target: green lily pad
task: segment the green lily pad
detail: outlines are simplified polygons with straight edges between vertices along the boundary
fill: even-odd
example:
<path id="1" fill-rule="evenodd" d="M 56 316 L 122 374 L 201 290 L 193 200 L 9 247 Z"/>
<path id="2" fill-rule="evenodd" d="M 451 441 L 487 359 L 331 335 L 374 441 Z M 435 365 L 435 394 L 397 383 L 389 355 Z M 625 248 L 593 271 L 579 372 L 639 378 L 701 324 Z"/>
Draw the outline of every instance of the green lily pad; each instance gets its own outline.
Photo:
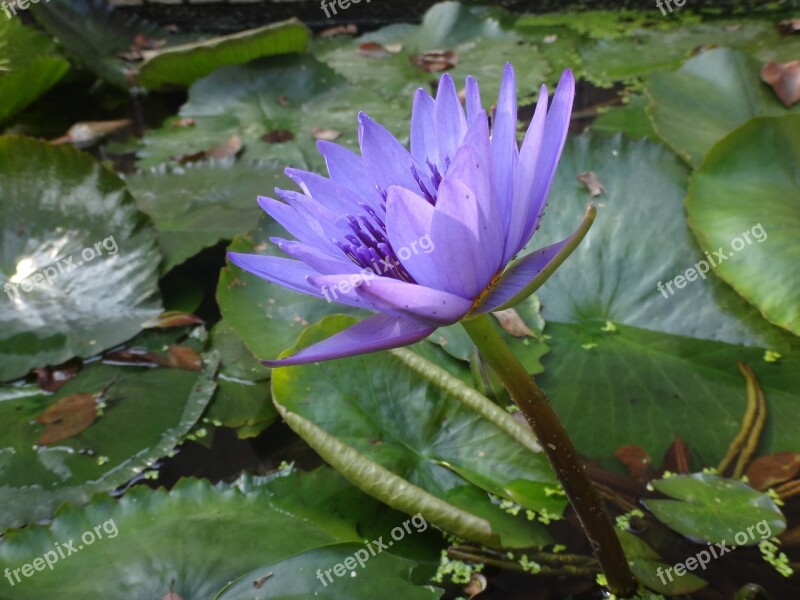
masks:
<path id="1" fill-rule="evenodd" d="M 443 591 L 429 586 L 417 586 L 410 581 L 415 562 L 385 553 L 376 554 L 373 558 L 363 544 L 347 543 L 318 548 L 265 566 L 248 573 L 215 596 L 215 600 L 254 600 L 262 589 L 271 600 L 293 600 L 300 598 L 340 599 L 345 598 L 356 600 L 374 598 L 374 590 L 390 586 L 391 593 L 408 600 L 440 599 Z"/>
<path id="2" fill-rule="evenodd" d="M 203 165 L 155 169 L 125 178 L 139 209 L 150 216 L 158 232 L 158 242 L 164 256 L 161 272 L 166 272 L 194 255 L 204 248 L 212 246 L 224 239 L 230 240 L 252 228 L 252 223 L 257 222 L 263 213 L 257 202 L 258 195 L 270 195 L 274 187 L 286 181 L 282 169 L 276 165 L 216 163 Z"/>
<path id="3" fill-rule="evenodd" d="M 108 599 L 140 600 L 164 597 L 170 591 L 184 598 L 212 598 L 229 583 L 266 564 L 274 566 L 275 581 L 282 581 L 288 572 L 298 578 L 297 562 L 282 562 L 310 551 L 328 548 L 333 552 L 319 555 L 334 562 L 320 563 L 302 574 L 302 579 L 324 588 L 314 575 L 317 568 L 328 568 L 343 560 L 361 540 L 353 518 L 340 516 L 350 506 L 366 511 L 376 511 L 375 503 L 328 470 L 307 475 L 289 475 L 261 482 L 241 482 L 247 494 L 232 486 L 213 487 L 206 481 L 184 480 L 169 492 L 137 486 L 118 500 L 100 496 L 82 510 L 69 509 L 61 511 L 51 524 L 7 532 L 0 551 L 0 568 L 17 569 L 52 550 L 58 543 L 62 548 L 73 539 L 75 551 L 66 564 L 37 573 L 28 579 L 21 571 L 13 590 L 15 600 L 57 597 L 84 598 L 99 594 Z M 393 583 L 409 589 L 408 574 L 414 564 L 387 556 L 373 566 Z M 373 597 L 374 587 L 355 589 L 353 599 Z M 261 591 L 268 592 L 270 583 L 267 579 Z M 304 493 L 311 493 L 314 501 L 308 502 Z"/>
<path id="4" fill-rule="evenodd" d="M 18 18 L 10 18 L 5 20 L 0 20 L 0 100 L 0 125 L 14 116 L 54 86 L 69 70 L 69 63 L 55 53 L 55 45 L 50 38 L 22 24 Z"/>
<path id="5" fill-rule="evenodd" d="M 760 81 L 760 63 L 742 53 L 723 48 L 707 51 L 690 60 L 677 71 L 656 73 L 651 76 L 646 90 L 651 102 L 648 111 L 655 129 L 662 138 L 693 166 L 698 167 L 706 154 L 716 142 L 751 118 L 761 116 L 781 116 L 789 113 L 770 88 Z M 800 112 L 799 105 L 792 112 Z"/>
<path id="6" fill-rule="evenodd" d="M 646 138 L 657 143 L 660 139 L 653 128 L 653 126 L 646 113 L 647 99 L 640 95 L 633 95 L 627 104 L 609 109 L 598 116 L 591 126 L 593 132 L 606 135 L 613 135 L 620 132 L 635 140 Z"/>
<path id="7" fill-rule="evenodd" d="M 546 81 L 551 71 L 548 62 L 532 43 L 520 34 L 503 25 L 501 15 L 487 14 L 484 9 L 464 6 L 457 2 L 441 2 L 430 8 L 423 17 L 421 25 L 392 25 L 352 40 L 315 43 L 313 53 L 353 84 L 367 88 L 390 99 L 411 99 L 417 87 L 427 88 L 438 80 L 441 73 L 425 71 L 411 62 L 420 53 L 431 51 L 453 51 L 458 55 L 444 71 L 450 72 L 462 88 L 465 76 L 472 75 L 479 82 L 484 102 L 490 105 L 497 97 L 504 65 L 508 61 L 513 62 L 517 73 L 519 94 L 523 97 L 535 96 L 541 83 Z M 371 42 L 391 47 L 400 45 L 399 51 L 379 57 L 369 56 L 359 52 L 359 45 Z"/>
<path id="8" fill-rule="evenodd" d="M 236 429 L 238 437 L 243 439 L 256 436 L 269 426 L 278 416 L 270 397 L 269 369 L 261 365 L 246 348 L 241 340 L 229 325 L 224 321 L 220 321 L 211 331 L 211 350 L 217 352 L 221 358 L 221 367 L 217 378 L 218 388 L 204 417 L 204 422 Z"/>
<path id="9" fill-rule="evenodd" d="M 273 162 L 298 168 L 324 169 L 326 164 L 316 148 L 315 129 L 323 129 L 339 143 L 353 149 L 358 149 L 358 111 L 362 110 L 381 123 L 402 139 L 407 137 L 407 111 L 412 101 L 411 97 L 390 101 L 367 89 L 350 85 L 327 66 L 307 55 L 293 56 L 262 58 L 245 65 L 224 67 L 192 85 L 189 91 L 189 100 L 180 110 L 180 119 L 193 119 L 196 125 L 189 127 L 174 127 L 175 120 L 168 120 L 161 129 L 146 134 L 138 148 L 141 168 L 146 168 L 164 163 L 176 162 L 185 156 L 209 150 L 238 135 L 244 146 L 242 157 L 248 160 Z"/>
<path id="10" fill-rule="evenodd" d="M 165 87 L 180 86 L 186 87 L 222 66 L 234 64 L 242 64 L 264 56 L 305 52 L 309 34 L 308 28 L 295 19 L 223 36 L 157 50 L 147 54 L 136 78 L 138 84 L 151 89 L 160 89 Z"/>
<path id="11" fill-rule="evenodd" d="M 216 388 L 209 375 L 168 368 L 116 367 L 95 363 L 80 373 L 53 396 L 43 393 L 34 386 L 0 386 L 0 499 L 3 509 L 0 519 L 0 530 L 50 517 L 61 502 L 79 504 L 87 501 L 94 492 L 111 490 L 138 476 L 158 459 L 168 454 L 199 419 Z M 44 427 L 35 420 L 45 408 L 76 394 L 100 394 L 105 389 L 105 406 L 93 424 L 76 435 L 54 444 L 36 445 Z"/>
<path id="12" fill-rule="evenodd" d="M 88 357 L 131 338 L 141 330 L 142 323 L 160 312 L 157 273 L 160 256 L 155 245 L 155 236 L 145 217 L 137 211 L 124 185 L 113 173 L 101 167 L 88 156 L 70 147 L 54 147 L 47 143 L 18 137 L 4 137 L 0 142 L 0 279 L 4 286 L 6 308 L 0 312 L 0 380 L 7 380 L 22 376 L 32 368 L 61 363 L 73 357 Z"/>
<path id="13" fill-rule="evenodd" d="M 752 366 L 766 394 L 770 421 L 764 434 L 762 452 L 795 449 L 800 443 L 795 425 L 800 417 L 798 354 L 791 352 L 788 335 L 767 321 L 713 273 L 663 294 L 657 289 L 705 258 L 682 216 L 687 173 L 676 156 L 659 144 L 583 136 L 567 143 L 551 195 L 552 200 L 532 246 L 537 247 L 564 238 L 581 218 L 590 194 L 574 176 L 584 171 L 595 171 L 607 191 L 596 199 L 599 216 L 582 244 L 539 291 L 551 351 L 543 359 L 545 370 L 539 379 L 581 452 L 614 470 L 621 467 L 613 457 L 617 448 L 630 443 L 642 446 L 653 456 L 661 456 L 678 433 L 687 442 L 698 465 L 717 464 L 738 430 L 745 410 L 746 388 L 735 363 L 742 361 Z M 785 353 L 778 365 L 763 361 L 766 347 Z"/>
<path id="14" fill-rule="evenodd" d="M 728 259 L 717 267 L 716 273 L 774 323 L 800 336 L 800 267 L 796 259 L 800 252 L 800 181 L 797 175 L 797 166 L 800 162 L 800 114 L 771 118 L 753 119 L 723 139 L 715 145 L 700 168 L 693 174 L 686 204 L 690 224 L 702 246 L 709 249 L 722 248 Z"/>
<path id="15" fill-rule="evenodd" d="M 657 518 L 671 528 L 688 537 L 716 543 L 726 542 L 732 551 L 737 547 L 755 545 L 762 540 L 778 536 L 786 529 L 786 520 L 780 510 L 769 496 L 750 487 L 742 482 L 704 473 L 697 473 L 690 475 L 675 476 L 651 482 L 654 488 L 676 500 L 645 500 L 646 506 Z"/>
<path id="16" fill-rule="evenodd" d="M 639 538 L 627 531 L 619 530 L 617 532 L 632 572 L 639 581 L 649 588 L 663 594 L 672 595 L 679 595 L 691 593 L 704 587 L 709 584 L 699 577 L 690 572 L 674 576 L 667 569 L 671 567 L 663 561 L 656 551 Z"/>
<path id="17" fill-rule="evenodd" d="M 391 353 L 380 353 L 310 365 L 276 369 L 272 375 L 274 401 L 279 407 L 314 423 L 330 436 L 435 497 L 446 499 L 453 488 L 464 486 L 468 481 L 502 495 L 506 484 L 520 478 L 542 485 L 524 499 L 526 508 L 538 510 L 541 503 L 551 504 L 544 487 L 556 488 L 556 479 L 542 453 L 533 453 L 501 429 L 467 408 L 444 390 L 440 382 L 425 379 Z M 351 317 L 330 317 L 304 331 L 297 344 L 301 348 L 333 334 L 354 321 Z"/>

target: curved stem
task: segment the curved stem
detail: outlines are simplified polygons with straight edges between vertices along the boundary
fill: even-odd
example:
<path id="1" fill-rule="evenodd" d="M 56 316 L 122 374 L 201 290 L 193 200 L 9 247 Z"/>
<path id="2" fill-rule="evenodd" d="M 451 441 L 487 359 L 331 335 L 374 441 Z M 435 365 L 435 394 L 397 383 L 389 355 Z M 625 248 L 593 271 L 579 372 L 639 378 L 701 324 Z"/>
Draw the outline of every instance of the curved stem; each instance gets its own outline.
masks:
<path id="1" fill-rule="evenodd" d="M 614 594 L 624 597 L 634 596 L 638 586 L 630 570 L 619 540 L 597 492 L 590 482 L 575 448 L 559 419 L 543 392 L 536 384 L 499 335 L 488 314 L 461 322 L 484 358 L 498 375 L 530 425 L 565 491 L 567 496 L 581 523 L 604 573 L 610 589 Z"/>

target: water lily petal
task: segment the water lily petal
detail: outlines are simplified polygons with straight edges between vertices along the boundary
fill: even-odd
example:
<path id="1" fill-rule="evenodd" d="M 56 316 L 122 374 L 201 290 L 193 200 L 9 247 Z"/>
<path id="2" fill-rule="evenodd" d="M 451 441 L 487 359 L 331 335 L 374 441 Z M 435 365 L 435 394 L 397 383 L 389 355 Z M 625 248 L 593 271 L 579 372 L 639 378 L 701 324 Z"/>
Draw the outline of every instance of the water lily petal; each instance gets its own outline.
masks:
<path id="1" fill-rule="evenodd" d="M 532 207 L 526 223 L 526 229 L 520 242 L 519 248 L 523 247 L 528 241 L 536 229 L 546 206 L 547 199 L 565 143 L 569 127 L 575 91 L 575 84 L 573 75 L 570 70 L 565 70 L 561 78 L 554 96 L 552 104 L 548 112 L 544 132 L 544 141 L 536 168 L 531 196 Z"/>
<path id="2" fill-rule="evenodd" d="M 358 294 L 374 300 L 403 314 L 426 321 L 438 326 L 451 324 L 457 321 L 469 311 L 472 301 L 443 291 L 394 279 L 382 277 L 368 280 L 357 290 Z"/>
<path id="3" fill-rule="evenodd" d="M 350 188 L 374 208 L 380 205 L 382 198 L 378 192 L 373 181 L 369 177 L 361 157 L 347 148 L 329 141 L 317 141 L 317 147 L 325 159 L 330 178 L 338 184 Z"/>
<path id="4" fill-rule="evenodd" d="M 440 163 L 439 168 L 443 174 L 447 166 L 440 161 L 452 160 L 467 130 L 466 118 L 452 77 L 448 74 L 444 74 L 440 79 L 436 97 L 434 118 L 435 122 L 435 134 L 438 143 Z"/>
<path id="5" fill-rule="evenodd" d="M 434 248 L 433 252 L 424 258 L 438 266 L 438 281 L 435 285 L 427 284 L 465 298 L 474 298 L 488 285 L 497 267 L 493 262 L 489 251 L 480 245 L 481 220 L 475 192 L 459 181 L 452 178 L 446 178 L 440 185 L 439 196 L 432 220 L 430 233 Z"/>
<path id="6" fill-rule="evenodd" d="M 465 90 L 466 100 L 466 106 L 467 122 L 470 126 L 476 117 L 482 112 L 484 112 L 480 96 L 479 86 L 477 82 L 471 75 L 466 78 L 466 86 Z"/>
<path id="7" fill-rule="evenodd" d="M 318 174 L 290 168 L 286 168 L 286 175 L 290 178 L 309 196 L 336 214 L 342 216 L 361 213 L 367 200 L 352 190 Z M 378 209 L 379 203 L 372 207 Z"/>
<path id="8" fill-rule="evenodd" d="M 228 259 L 238 267 L 257 276 L 290 289 L 316 297 L 322 297 L 321 292 L 307 281 L 308 277 L 317 274 L 310 266 L 295 260 L 280 257 L 244 254 L 233 252 L 227 252 Z"/>
<path id="9" fill-rule="evenodd" d="M 268 366 L 273 367 L 297 365 L 352 356 L 399 347 L 415 343 L 430 335 L 436 328 L 414 320 L 393 316 L 380 314 L 366 319 L 325 340 L 301 350 L 293 356 L 284 359 L 261 361 Z"/>
<path id="10" fill-rule="evenodd" d="M 495 196 L 502 217 L 505 223 L 510 223 L 513 197 L 513 184 L 518 162 L 518 150 L 516 140 L 517 116 L 516 83 L 513 67 L 507 62 L 505 69 L 496 107 L 491 141 L 493 177 Z"/>
<path id="11" fill-rule="evenodd" d="M 423 89 L 419 89 L 415 96 L 412 111 L 410 135 L 410 144 L 412 156 L 420 165 L 424 165 L 429 161 L 435 165 L 439 163 L 439 155 L 434 117 L 436 102 Z"/>
<path id="12" fill-rule="evenodd" d="M 428 201 L 411 191 L 397 186 L 393 186 L 388 189 L 386 212 L 386 224 L 387 238 L 397 253 L 403 248 L 409 248 L 412 243 L 426 238 L 429 239 L 434 208 Z M 435 246 L 431 252 L 410 253 L 408 258 L 399 258 L 402 265 L 414 279 L 418 283 L 439 289 L 437 283 L 439 279 L 439 264 L 435 261 Z"/>
<path id="13" fill-rule="evenodd" d="M 313 270 L 324 274 L 347 273 L 358 273 L 361 269 L 341 252 L 332 253 L 314 246 L 295 241 L 275 237 L 270 240 L 277 245 L 282 252 L 310 266 Z"/>
<path id="14" fill-rule="evenodd" d="M 505 243 L 504 261 L 506 262 L 520 250 L 520 242 L 525 234 L 531 212 L 537 214 L 541 207 L 532 199 L 532 191 L 544 137 L 548 103 L 547 87 L 542 85 L 535 111 L 520 151 L 518 168 L 515 175 L 511 218 L 509 222 L 509 229 Z"/>
<path id="15" fill-rule="evenodd" d="M 323 240 L 320 236 L 322 232 L 316 224 L 315 220 L 309 221 L 306 214 L 298 212 L 293 206 L 279 201 L 272 198 L 260 196 L 258 199 L 258 203 L 265 212 L 282 226 L 293 236 L 297 239 L 308 244 L 322 244 Z"/>
<path id="16" fill-rule="evenodd" d="M 393 185 L 397 185 L 410 189 L 420 189 L 413 175 L 414 168 L 419 173 L 424 172 L 415 162 L 411 155 L 399 141 L 386 129 L 373 121 L 365 113 L 360 113 L 359 118 L 360 125 L 359 134 L 360 143 L 364 164 L 370 177 L 381 189 L 386 190 Z"/>

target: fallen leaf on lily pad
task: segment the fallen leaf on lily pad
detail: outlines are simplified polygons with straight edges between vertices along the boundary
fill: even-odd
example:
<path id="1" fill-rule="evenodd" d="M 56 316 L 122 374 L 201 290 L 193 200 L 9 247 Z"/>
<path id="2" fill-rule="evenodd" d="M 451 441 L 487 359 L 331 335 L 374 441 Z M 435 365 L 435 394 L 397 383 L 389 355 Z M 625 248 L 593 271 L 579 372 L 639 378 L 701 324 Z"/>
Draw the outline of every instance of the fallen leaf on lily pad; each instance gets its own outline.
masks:
<path id="1" fill-rule="evenodd" d="M 328 38 L 335 37 L 339 35 L 354 35 L 358 33 L 358 29 L 356 25 L 352 24 L 342 25 L 329 28 L 322 30 L 319 34 L 319 38 Z"/>
<path id="2" fill-rule="evenodd" d="M 761 79 L 772 87 L 775 93 L 784 105 L 790 107 L 800 100 L 800 61 L 793 61 L 791 62 L 782 64 L 777 62 L 770 62 L 764 65 L 761 71 Z"/>
<path id="3" fill-rule="evenodd" d="M 758 458 L 749 464 L 745 472 L 750 486 L 761 491 L 794 478 L 800 469 L 800 453 L 792 452 L 779 452 Z"/>
<path id="4" fill-rule="evenodd" d="M 432 50 L 409 57 L 412 64 L 429 73 L 438 73 L 455 67 L 459 61 L 459 56 L 455 51 L 445 50 Z"/>
<path id="5" fill-rule="evenodd" d="M 312 128 L 311 132 L 313 136 L 316 140 L 333 141 L 341 136 L 341 132 L 336 130 L 323 128 Z"/>
<path id="6" fill-rule="evenodd" d="M 595 197 L 606 191 L 602 183 L 595 172 L 591 171 L 586 171 L 577 175 L 577 179 L 587 187 L 592 197 Z"/>
<path id="7" fill-rule="evenodd" d="M 154 318 L 148 320 L 141 325 L 144 329 L 155 328 L 165 328 L 178 327 L 188 325 L 202 324 L 205 322 L 199 317 L 192 314 L 179 311 L 167 311 Z"/>
<path id="8" fill-rule="evenodd" d="M 261 140 L 268 143 L 277 144 L 284 143 L 293 140 L 295 136 L 291 131 L 287 130 L 273 130 L 262 136 Z"/>
<path id="9" fill-rule="evenodd" d="M 192 127 L 196 126 L 196 120 L 193 118 L 177 118 L 171 122 L 170 126 L 174 128 L 181 128 Z"/>
<path id="10" fill-rule="evenodd" d="M 784 20 L 778 23 L 777 27 L 780 33 L 785 34 L 795 34 L 800 33 L 800 19 L 796 18 Z"/>
<path id="11" fill-rule="evenodd" d="M 520 315 L 513 307 L 502 311 L 497 311 L 493 313 L 503 330 L 515 337 L 535 337 L 535 334 L 525 322 Z"/>
<path id="12" fill-rule="evenodd" d="M 195 153 L 173 157 L 181 163 L 194 162 L 206 159 L 214 159 L 219 160 L 236 156 L 243 150 L 243 143 L 239 135 L 234 134 L 225 142 L 208 150 L 196 152 Z"/>
<path id="13" fill-rule="evenodd" d="M 37 441 L 37 445 L 48 445 L 71 438 L 85 430 L 93 424 L 97 417 L 95 395 L 86 393 L 79 393 L 64 398 L 51 405 L 36 418 L 37 422 L 46 425 Z"/>
<path id="14" fill-rule="evenodd" d="M 651 457 L 645 450 L 638 446 L 634 445 L 626 445 L 619 448 L 615 453 L 615 457 L 626 466 L 631 477 L 639 481 L 647 481 L 650 477 L 650 473 L 653 462 Z"/>
<path id="15" fill-rule="evenodd" d="M 379 59 L 387 57 L 391 54 L 385 46 L 376 42 L 366 42 L 359 45 L 357 49 L 357 53 L 366 57 Z"/>
<path id="16" fill-rule="evenodd" d="M 202 371 L 203 367 L 202 359 L 198 353 L 189 347 L 174 345 L 169 347 L 167 353 L 169 358 L 169 362 L 171 366 L 185 370 L 198 372 Z"/>

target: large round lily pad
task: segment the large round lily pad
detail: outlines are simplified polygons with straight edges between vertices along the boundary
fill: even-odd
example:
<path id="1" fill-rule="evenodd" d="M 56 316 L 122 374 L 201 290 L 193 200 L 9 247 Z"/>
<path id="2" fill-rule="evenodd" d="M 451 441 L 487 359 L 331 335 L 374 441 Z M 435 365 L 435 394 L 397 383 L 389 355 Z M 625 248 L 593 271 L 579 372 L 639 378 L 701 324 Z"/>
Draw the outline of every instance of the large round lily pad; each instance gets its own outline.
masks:
<path id="1" fill-rule="evenodd" d="M 178 445 L 181 439 L 199 419 L 214 392 L 215 384 L 206 375 L 170 368 L 115 367 L 97 364 L 87 368 L 54 395 L 45 394 L 33 386 L 0 386 L 0 506 L 0 529 L 50 517 L 61 502 L 84 503 L 96 492 L 110 490 L 131 480 Z M 48 444 L 43 443 L 44 425 L 38 422 L 44 410 L 59 404 L 64 408 L 57 417 L 64 423 L 76 423 L 76 428 Z M 83 407 L 90 411 L 87 419 Z"/>
<path id="2" fill-rule="evenodd" d="M 157 275 L 160 256 L 155 244 L 155 236 L 145 217 L 137 211 L 124 185 L 114 174 L 98 165 L 88 156 L 70 147 L 54 147 L 46 143 L 18 137 L 0 138 L 0 281 L 3 285 L 5 307 L 0 313 L 0 380 L 9 380 L 25 374 L 32 368 L 61 363 L 75 356 L 88 357 L 130 338 L 140 331 L 142 323 L 160 312 Z"/>
<path id="3" fill-rule="evenodd" d="M 760 310 L 768 320 L 800 336 L 800 179 L 797 172 L 800 161 L 800 115 L 788 115 L 782 117 L 753 119 L 715 145 L 701 167 L 693 174 L 686 204 L 690 224 L 703 248 L 713 251 L 721 248 L 726 259 L 717 266 L 716 273 Z"/>
<path id="4" fill-rule="evenodd" d="M 330 470 L 300 476 L 283 474 L 266 481 L 241 481 L 239 486 L 214 487 L 206 481 L 185 480 L 170 491 L 136 487 L 118 500 L 100 496 L 82 510 L 70 509 L 61 511 L 51 524 L 7 532 L 0 548 L 0 570 L 16 569 L 40 556 L 53 558 L 50 552 L 59 544 L 67 555 L 70 542 L 74 551 L 62 560 L 56 553 L 54 568 L 35 571 L 34 577 L 11 573 L 14 600 L 37 600 L 43 598 L 88 598 L 99 595 L 110 600 L 151 600 L 160 598 L 211 599 L 230 583 L 268 564 L 279 586 L 291 579 L 326 598 L 342 598 L 334 584 L 325 588 L 315 575 L 318 568 L 327 569 L 346 558 L 363 545 L 357 527 L 359 516 L 376 512 L 380 508 Z M 436 592 L 412 585 L 411 576 L 420 563 L 387 554 L 366 567 L 376 573 L 346 586 L 348 597 L 357 600 L 375 597 L 374 577 L 380 577 L 385 584 L 404 590 L 410 598 L 437 598 Z M 268 598 L 283 597 L 272 594 L 269 577 L 246 581 L 251 593 L 267 594 Z M 402 524 L 404 516 L 395 514 L 395 524 Z M 10 588 L 4 579 L 3 597 Z"/>

